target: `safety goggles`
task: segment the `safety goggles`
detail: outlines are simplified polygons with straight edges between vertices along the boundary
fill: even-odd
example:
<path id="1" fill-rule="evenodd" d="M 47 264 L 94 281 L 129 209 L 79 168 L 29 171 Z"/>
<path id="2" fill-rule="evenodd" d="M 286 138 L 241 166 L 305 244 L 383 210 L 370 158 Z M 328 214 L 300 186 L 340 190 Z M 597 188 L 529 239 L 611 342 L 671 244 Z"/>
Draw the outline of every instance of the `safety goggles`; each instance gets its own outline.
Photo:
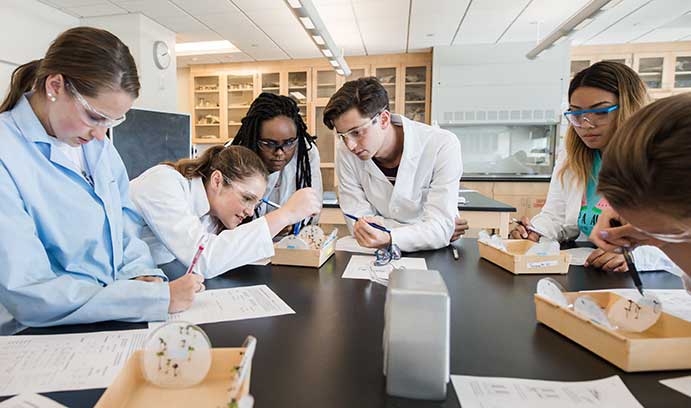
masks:
<path id="1" fill-rule="evenodd" d="M 260 206 L 262 202 L 261 198 L 250 192 L 244 191 L 240 189 L 226 176 L 221 172 L 223 178 L 227 185 L 228 185 L 244 207 L 249 210 L 253 211 Z"/>
<path id="2" fill-rule="evenodd" d="M 640 233 L 656 240 L 668 243 L 687 243 L 691 242 L 691 232 L 689 230 L 677 233 L 652 233 L 637 227 L 632 224 L 631 223 L 631 227 Z"/>
<path id="3" fill-rule="evenodd" d="M 588 127 L 586 124 L 590 125 L 589 127 L 594 128 L 607 122 L 609 113 L 618 109 L 619 105 L 612 105 L 612 106 L 595 109 L 582 110 L 576 111 L 567 111 L 563 113 L 564 115 L 571 125 L 577 128 L 581 128 Z"/>
<path id="4" fill-rule="evenodd" d="M 69 81 L 65 80 L 65 86 L 74 97 L 76 101 L 78 101 L 82 108 L 81 115 L 85 123 L 92 127 L 98 127 L 111 128 L 120 124 L 126 120 L 126 114 L 119 118 L 112 118 L 100 112 L 91 106 Z"/>
<path id="5" fill-rule="evenodd" d="M 275 141 L 264 139 L 258 139 L 257 142 L 258 146 L 262 149 L 268 151 L 276 152 L 280 149 L 284 152 L 293 150 L 298 142 L 298 137 L 289 139 L 282 143 L 276 143 Z"/>
<path id="6" fill-rule="evenodd" d="M 340 138 L 341 138 L 344 143 L 346 143 L 348 139 L 356 141 L 363 135 L 365 130 L 375 124 L 379 117 L 385 110 L 381 110 L 365 123 L 358 127 L 350 130 L 346 132 L 339 132 L 335 131 L 335 135 Z"/>

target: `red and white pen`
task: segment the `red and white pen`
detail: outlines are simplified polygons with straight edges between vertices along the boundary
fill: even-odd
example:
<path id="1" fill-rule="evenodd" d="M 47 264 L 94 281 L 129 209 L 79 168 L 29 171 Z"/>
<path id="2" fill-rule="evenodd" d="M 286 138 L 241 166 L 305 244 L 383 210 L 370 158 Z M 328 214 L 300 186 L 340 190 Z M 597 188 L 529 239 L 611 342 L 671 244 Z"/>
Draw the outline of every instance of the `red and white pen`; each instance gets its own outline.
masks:
<path id="1" fill-rule="evenodd" d="M 201 243 L 200 243 L 196 253 L 193 258 L 192 262 L 190 263 L 189 267 L 186 272 L 186 274 L 189 274 L 193 272 L 194 268 L 198 262 L 199 259 L 201 255 L 205 248 L 204 243 L 205 245 L 205 241 L 203 238 Z"/>

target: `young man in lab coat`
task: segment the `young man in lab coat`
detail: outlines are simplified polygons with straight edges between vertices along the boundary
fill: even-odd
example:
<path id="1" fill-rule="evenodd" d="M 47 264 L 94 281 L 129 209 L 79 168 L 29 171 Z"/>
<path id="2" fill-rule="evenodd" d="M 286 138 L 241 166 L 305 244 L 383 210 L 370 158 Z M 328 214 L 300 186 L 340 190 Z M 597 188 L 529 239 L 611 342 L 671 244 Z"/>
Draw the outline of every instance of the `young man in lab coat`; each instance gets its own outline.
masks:
<path id="1" fill-rule="evenodd" d="M 411 120 L 389 111 L 389 98 L 385 89 L 376 78 L 370 77 L 347 82 L 331 97 L 324 111 L 324 124 L 335 131 L 338 138 L 336 167 L 340 206 L 344 213 L 359 218 L 357 222 L 346 219 L 349 228 L 360 245 L 369 248 L 387 248 L 394 244 L 406 252 L 442 248 L 464 233 L 468 223 L 458 217 L 457 202 L 459 184 L 462 173 L 461 147 L 457 137 L 451 132 Z M 370 226 L 368 222 L 379 224 L 391 230 L 391 234 Z"/>

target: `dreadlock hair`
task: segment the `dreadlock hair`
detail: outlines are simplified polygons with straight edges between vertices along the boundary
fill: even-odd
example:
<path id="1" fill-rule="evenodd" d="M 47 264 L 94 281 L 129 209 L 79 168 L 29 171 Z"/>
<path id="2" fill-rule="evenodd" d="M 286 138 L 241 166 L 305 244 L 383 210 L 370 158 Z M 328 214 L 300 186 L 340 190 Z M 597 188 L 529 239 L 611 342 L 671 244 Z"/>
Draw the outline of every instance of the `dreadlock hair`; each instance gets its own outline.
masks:
<path id="1" fill-rule="evenodd" d="M 301 116 L 296 102 L 290 97 L 263 92 L 252 103 L 246 115 L 241 121 L 241 125 L 231 144 L 244 146 L 259 154 L 259 147 L 257 141 L 260 137 L 261 129 L 263 122 L 279 116 L 284 116 L 292 120 L 296 126 L 298 139 L 297 156 L 296 190 L 312 186 L 311 170 L 308 153 L 314 146 L 316 138 L 309 135 L 307 131 L 307 127 Z"/>

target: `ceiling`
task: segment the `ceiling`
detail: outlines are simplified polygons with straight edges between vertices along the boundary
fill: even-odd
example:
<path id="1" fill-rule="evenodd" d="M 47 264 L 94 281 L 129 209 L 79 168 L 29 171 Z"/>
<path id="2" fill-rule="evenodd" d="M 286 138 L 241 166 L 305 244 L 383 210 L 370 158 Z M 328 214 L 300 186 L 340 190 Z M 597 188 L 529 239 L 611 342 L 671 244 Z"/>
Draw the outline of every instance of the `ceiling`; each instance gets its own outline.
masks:
<path id="1" fill-rule="evenodd" d="M 438 45 L 518 42 L 539 40 L 586 4 L 589 0 L 312 0 L 336 44 L 348 56 L 422 51 Z M 76 17 L 91 17 L 130 13 L 141 13 L 176 33 L 178 42 L 228 40 L 242 52 L 213 55 L 178 57 L 178 66 L 194 63 L 206 63 L 313 58 L 322 56 L 283 0 L 38 0 Z M 636 42 L 678 41 L 691 40 L 691 2 L 687 0 L 625 0 L 597 16 L 594 21 L 572 35 L 573 45 L 618 44 Z"/>

